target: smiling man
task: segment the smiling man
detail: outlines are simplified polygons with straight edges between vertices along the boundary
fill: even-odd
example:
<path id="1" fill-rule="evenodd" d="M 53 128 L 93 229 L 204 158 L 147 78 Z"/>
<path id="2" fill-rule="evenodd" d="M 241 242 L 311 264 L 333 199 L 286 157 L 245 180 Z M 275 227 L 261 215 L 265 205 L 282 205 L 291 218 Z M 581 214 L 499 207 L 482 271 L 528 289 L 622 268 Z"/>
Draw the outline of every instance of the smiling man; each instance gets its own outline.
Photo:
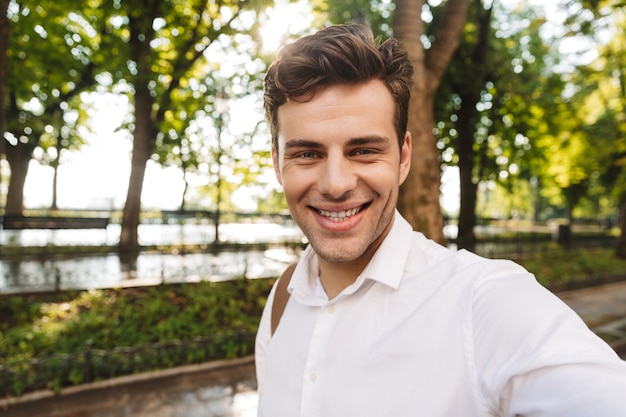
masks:
<path id="1" fill-rule="evenodd" d="M 411 135 L 406 131 L 412 67 L 393 39 L 377 44 L 368 28 L 356 25 L 332 26 L 285 46 L 269 69 L 265 81 L 265 107 L 272 134 L 272 152 L 275 170 L 291 213 L 310 243 L 292 273 L 284 275 L 270 293 L 257 335 L 256 358 L 259 393 L 259 417 L 316 416 L 320 417 L 485 416 L 626 416 L 626 364 L 563 303 L 537 283 L 532 275 L 511 261 L 486 260 L 466 251 L 453 252 L 415 232 L 396 210 L 399 188 L 410 169 Z"/>
<path id="2" fill-rule="evenodd" d="M 389 92 L 382 81 L 374 79 L 355 84 L 343 84 L 321 87 L 311 99 L 295 97 L 278 109 L 278 141 L 273 154 L 277 177 L 283 188 L 292 216 L 309 240 L 319 263 L 321 283 L 329 298 L 333 298 L 356 279 L 390 230 L 397 200 L 399 186 L 406 177 L 409 169 L 411 148 L 410 135 L 403 131 L 399 142 L 393 117 L 395 105 Z"/>

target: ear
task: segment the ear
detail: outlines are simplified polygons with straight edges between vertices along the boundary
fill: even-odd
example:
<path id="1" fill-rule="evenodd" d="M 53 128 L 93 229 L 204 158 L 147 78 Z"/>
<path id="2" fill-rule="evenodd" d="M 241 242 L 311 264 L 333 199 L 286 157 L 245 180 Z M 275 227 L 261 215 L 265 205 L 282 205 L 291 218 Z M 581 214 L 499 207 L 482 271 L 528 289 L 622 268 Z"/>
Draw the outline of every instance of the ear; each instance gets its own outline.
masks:
<path id="1" fill-rule="evenodd" d="M 279 156 L 279 151 L 277 151 L 272 145 L 271 150 L 271 152 L 273 163 L 274 170 L 277 180 L 282 187 L 282 181 L 282 176 L 280 171 Z"/>
<path id="2" fill-rule="evenodd" d="M 406 179 L 410 170 L 412 149 L 411 134 L 407 131 L 405 134 L 404 140 L 401 151 L 400 158 L 400 166 L 399 185 L 401 185 Z"/>

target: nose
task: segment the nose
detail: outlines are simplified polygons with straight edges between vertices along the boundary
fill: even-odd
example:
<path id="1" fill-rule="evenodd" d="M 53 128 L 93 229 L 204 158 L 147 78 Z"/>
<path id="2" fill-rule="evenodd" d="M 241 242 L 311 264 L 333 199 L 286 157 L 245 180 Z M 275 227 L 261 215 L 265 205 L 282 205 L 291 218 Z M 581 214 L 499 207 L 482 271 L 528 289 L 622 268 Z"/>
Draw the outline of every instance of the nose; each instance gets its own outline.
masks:
<path id="1" fill-rule="evenodd" d="M 355 189 L 357 184 L 357 177 L 353 163 L 342 153 L 337 152 L 328 154 L 323 164 L 318 180 L 318 188 L 320 193 L 331 199 L 340 199 Z"/>

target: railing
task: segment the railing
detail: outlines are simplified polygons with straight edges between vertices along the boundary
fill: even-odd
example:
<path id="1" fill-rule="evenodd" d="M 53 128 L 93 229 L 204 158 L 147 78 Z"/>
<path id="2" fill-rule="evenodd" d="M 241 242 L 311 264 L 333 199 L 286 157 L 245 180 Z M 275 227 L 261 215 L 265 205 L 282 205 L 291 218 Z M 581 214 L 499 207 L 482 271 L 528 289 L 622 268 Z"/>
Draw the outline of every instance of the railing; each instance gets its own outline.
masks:
<path id="1" fill-rule="evenodd" d="M 221 221 L 236 222 L 244 222 L 253 219 L 262 219 L 280 224 L 284 224 L 293 221 L 289 212 L 273 213 L 247 212 L 227 211 L 220 214 Z M 216 215 L 215 211 L 207 210 L 161 210 L 156 218 L 160 218 L 163 224 L 167 224 L 173 221 L 198 220 L 206 220 L 213 221 Z M 145 213 L 147 218 L 154 217 L 152 213 Z"/>
<path id="2" fill-rule="evenodd" d="M 49 216 L 14 216 L 6 215 L 2 217 L 2 225 L 5 230 L 38 229 L 106 229 L 110 220 L 108 217 L 103 217 Z"/>
<path id="3" fill-rule="evenodd" d="M 86 342 L 85 351 L 74 354 L 57 354 L 41 358 L 11 362 L 0 365 L 0 397 L 18 396 L 28 392 L 44 389 L 50 389 L 57 391 L 65 387 L 137 373 L 220 359 L 241 357 L 251 354 L 254 348 L 254 333 L 241 331 L 233 333 L 214 335 L 210 337 L 199 337 L 184 341 L 178 340 L 128 347 L 119 347 L 109 350 L 94 349 L 91 341 Z"/>

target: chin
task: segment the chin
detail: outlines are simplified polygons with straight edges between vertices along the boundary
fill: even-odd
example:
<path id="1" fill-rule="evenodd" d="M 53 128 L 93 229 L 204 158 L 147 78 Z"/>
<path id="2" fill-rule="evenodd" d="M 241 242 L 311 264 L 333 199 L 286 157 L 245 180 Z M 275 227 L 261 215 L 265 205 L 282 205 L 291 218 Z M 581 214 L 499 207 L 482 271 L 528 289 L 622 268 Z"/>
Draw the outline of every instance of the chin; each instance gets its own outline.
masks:
<path id="1" fill-rule="evenodd" d="M 354 247 L 350 248 L 354 250 L 351 251 L 341 250 L 341 248 L 337 249 L 329 244 L 313 245 L 312 243 L 313 248 L 318 256 L 325 261 L 331 263 L 347 263 L 355 261 L 360 258 L 363 254 L 363 252 L 355 252 Z"/>

